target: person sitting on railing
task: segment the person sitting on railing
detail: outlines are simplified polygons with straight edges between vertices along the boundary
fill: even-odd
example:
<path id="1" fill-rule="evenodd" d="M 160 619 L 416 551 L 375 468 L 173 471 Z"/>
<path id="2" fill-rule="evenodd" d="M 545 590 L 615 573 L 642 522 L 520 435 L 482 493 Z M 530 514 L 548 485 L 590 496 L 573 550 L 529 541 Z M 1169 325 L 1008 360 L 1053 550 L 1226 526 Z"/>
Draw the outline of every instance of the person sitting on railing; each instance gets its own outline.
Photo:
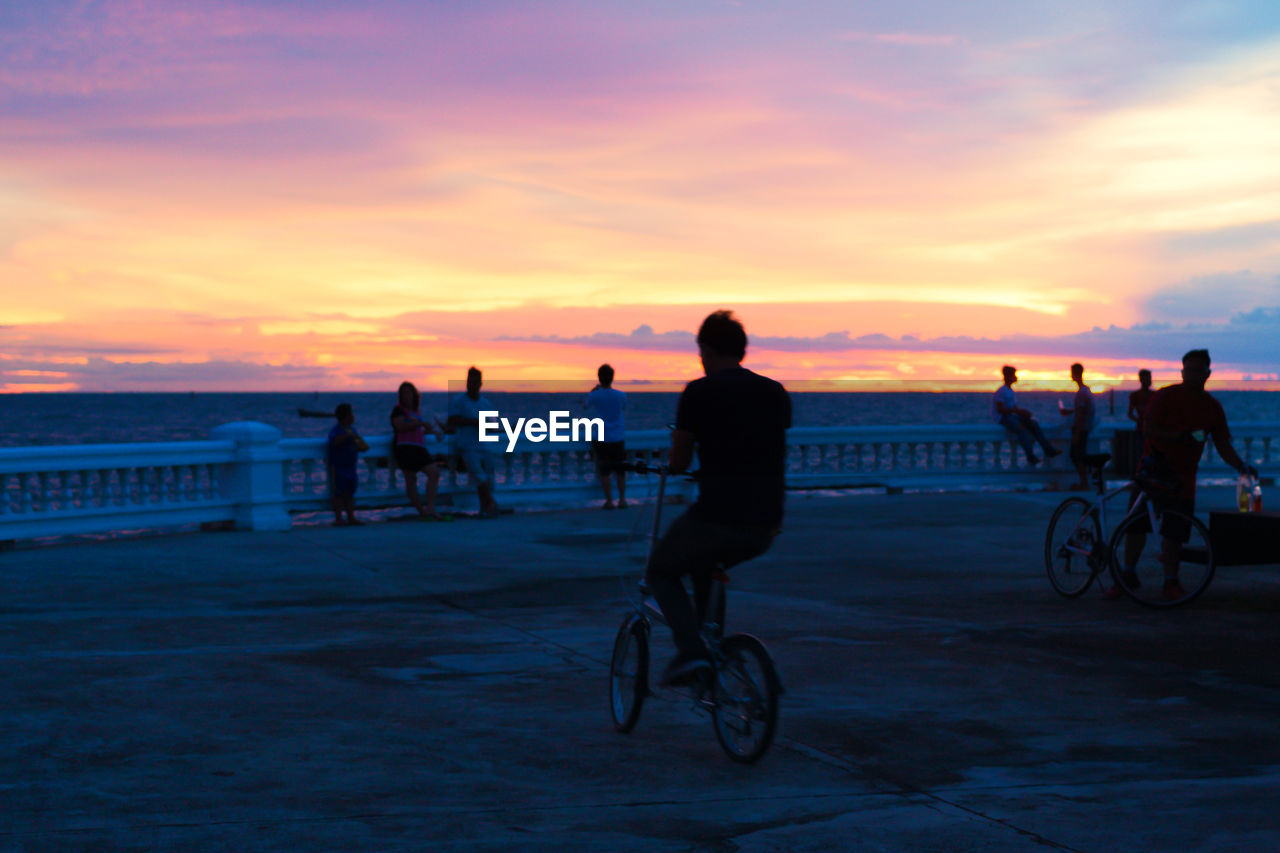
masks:
<path id="1" fill-rule="evenodd" d="M 1150 460 L 1161 467 L 1172 480 L 1169 490 L 1149 489 L 1148 495 L 1158 508 L 1175 510 L 1189 516 L 1194 514 L 1198 466 L 1207 438 L 1211 437 L 1221 459 L 1239 472 L 1257 476 L 1256 469 L 1242 460 L 1231 443 L 1231 436 L 1223 407 L 1204 387 L 1209 377 L 1211 360 L 1207 349 L 1187 351 L 1182 360 L 1182 383 L 1163 387 L 1154 394 L 1144 416 L 1144 461 Z M 1180 600 L 1186 596 L 1178 578 L 1183 546 L 1188 540 L 1190 531 L 1171 518 L 1161 522 L 1162 547 L 1159 558 L 1164 570 L 1163 595 L 1170 600 Z M 1151 525 L 1145 523 L 1126 538 L 1123 570 L 1126 583 L 1133 589 L 1139 585 L 1135 567 Z M 1120 598 L 1125 592 L 1114 584 L 1105 594 L 1108 598 Z"/>
<path id="2" fill-rule="evenodd" d="M 354 428 L 355 417 L 352 406 L 348 403 L 340 403 L 332 414 L 338 422 L 329 433 L 327 445 L 327 457 L 332 506 L 335 526 L 343 525 L 343 511 L 346 516 L 346 524 L 356 526 L 364 524 L 355 517 L 354 496 L 358 485 L 357 462 L 359 452 L 368 450 L 369 446 Z"/>
<path id="3" fill-rule="evenodd" d="M 444 520 L 443 516 L 436 511 L 435 502 L 440 476 L 440 469 L 426 448 L 425 436 L 428 431 L 438 435 L 442 435 L 442 428 L 438 421 L 431 423 L 422 418 L 419 412 L 420 395 L 413 383 L 406 381 L 399 386 L 397 404 L 391 411 L 390 417 L 393 434 L 393 452 L 396 464 L 403 473 L 407 498 L 422 518 L 429 520 Z M 419 497 L 416 477 L 420 472 L 426 475 L 427 485 L 425 505 Z"/>
<path id="4" fill-rule="evenodd" d="M 994 393 L 992 401 L 992 416 L 994 421 L 1002 426 L 1018 440 L 1024 450 L 1028 465 L 1034 466 L 1041 461 L 1034 452 L 1034 442 L 1039 442 L 1047 457 L 1052 458 L 1062 452 L 1051 444 L 1038 423 L 1029 410 L 1016 405 L 1013 384 L 1018 381 L 1016 368 L 1006 364 L 1002 369 L 1003 385 Z"/>
<path id="5" fill-rule="evenodd" d="M 655 548 L 645 578 L 671 630 L 679 653 L 662 673 L 661 684 L 685 683 L 710 668 L 709 653 L 699 634 L 699 616 L 706 608 L 713 575 L 718 565 L 729 566 L 762 554 L 769 548 L 782 523 L 785 482 L 786 431 L 791 425 L 791 399 L 781 384 L 741 367 L 748 339 L 741 323 L 728 311 L 718 311 L 705 318 L 696 337 L 706 377 L 689 382 L 679 398 L 669 454 L 670 472 L 684 472 L 692 461 L 696 445 L 700 465 L 697 501 L 675 521 Z M 698 606 L 691 604 L 681 578 L 691 575 Z"/>

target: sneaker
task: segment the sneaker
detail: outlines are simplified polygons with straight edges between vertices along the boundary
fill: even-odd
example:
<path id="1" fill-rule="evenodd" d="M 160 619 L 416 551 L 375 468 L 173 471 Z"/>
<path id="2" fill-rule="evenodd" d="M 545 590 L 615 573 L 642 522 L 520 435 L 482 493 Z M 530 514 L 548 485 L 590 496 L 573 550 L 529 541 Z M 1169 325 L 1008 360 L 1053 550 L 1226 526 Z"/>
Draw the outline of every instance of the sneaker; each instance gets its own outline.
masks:
<path id="1" fill-rule="evenodd" d="M 696 683 L 701 676 L 712 669 L 710 660 L 704 656 L 691 657 L 683 655 L 677 655 L 668 665 L 663 672 L 659 682 L 659 686 L 666 687 L 681 686 Z"/>
<path id="2" fill-rule="evenodd" d="M 602 510 L 614 510 L 615 506 L 612 500 L 607 500 L 602 506 Z"/>
<path id="3" fill-rule="evenodd" d="M 1122 579 L 1126 587 L 1132 591 L 1141 587 L 1141 583 L 1135 572 L 1132 571 L 1122 572 Z M 1125 590 L 1118 584 L 1114 584 L 1104 592 L 1104 598 L 1111 600 L 1122 598 L 1125 594 Z"/>
<path id="4" fill-rule="evenodd" d="M 1162 594 L 1164 599 L 1168 601 L 1177 601 L 1187 597 L 1187 592 L 1176 578 L 1164 582 Z"/>

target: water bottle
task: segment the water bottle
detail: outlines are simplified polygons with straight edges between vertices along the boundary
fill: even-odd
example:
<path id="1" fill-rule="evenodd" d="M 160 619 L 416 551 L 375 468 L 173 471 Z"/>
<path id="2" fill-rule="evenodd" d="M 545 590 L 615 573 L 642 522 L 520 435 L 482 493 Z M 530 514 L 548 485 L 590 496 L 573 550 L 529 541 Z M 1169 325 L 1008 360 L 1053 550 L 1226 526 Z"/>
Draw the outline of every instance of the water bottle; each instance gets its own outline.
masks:
<path id="1" fill-rule="evenodd" d="M 1237 482 L 1237 507 L 1240 512 L 1248 512 L 1251 510 L 1254 497 L 1254 490 L 1255 484 L 1252 477 L 1247 473 L 1240 473 Z M 1258 495 L 1258 500 L 1260 504 L 1260 489 Z"/>
<path id="2" fill-rule="evenodd" d="M 1250 511 L 1255 512 L 1262 512 L 1262 495 L 1260 483 L 1255 482 L 1252 490 Z"/>

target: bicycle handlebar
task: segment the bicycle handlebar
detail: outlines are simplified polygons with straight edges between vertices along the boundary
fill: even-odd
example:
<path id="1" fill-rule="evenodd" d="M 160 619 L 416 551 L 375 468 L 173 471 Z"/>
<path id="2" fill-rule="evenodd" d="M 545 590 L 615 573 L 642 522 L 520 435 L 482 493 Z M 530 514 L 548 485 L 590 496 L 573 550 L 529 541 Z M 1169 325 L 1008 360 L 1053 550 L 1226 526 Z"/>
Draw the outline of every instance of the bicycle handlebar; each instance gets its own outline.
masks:
<path id="1" fill-rule="evenodd" d="M 655 464 L 642 459 L 637 459 L 630 462 L 619 463 L 613 466 L 615 470 L 632 472 L 638 474 L 656 474 L 665 476 L 672 474 L 668 465 L 663 463 Z M 691 479 L 697 480 L 698 471 L 679 472 Z"/>

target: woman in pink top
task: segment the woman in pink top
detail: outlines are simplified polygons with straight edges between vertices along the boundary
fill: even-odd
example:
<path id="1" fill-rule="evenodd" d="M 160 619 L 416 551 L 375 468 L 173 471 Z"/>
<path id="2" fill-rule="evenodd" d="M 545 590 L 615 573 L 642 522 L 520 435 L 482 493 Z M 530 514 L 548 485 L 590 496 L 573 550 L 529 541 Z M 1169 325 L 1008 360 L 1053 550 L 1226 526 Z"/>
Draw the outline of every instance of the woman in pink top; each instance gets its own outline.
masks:
<path id="1" fill-rule="evenodd" d="M 427 423 L 419 414 L 420 394 L 411 382 L 405 381 L 398 388 L 398 404 L 392 409 L 390 418 L 393 431 L 393 451 L 396 464 L 404 474 L 406 495 L 421 517 L 440 521 L 443 517 L 435 510 L 435 501 L 440 475 L 440 470 L 425 446 L 425 435 L 428 430 L 435 434 L 441 434 L 438 425 Z M 425 506 L 418 495 L 417 476 L 419 472 L 424 473 L 428 481 Z"/>

